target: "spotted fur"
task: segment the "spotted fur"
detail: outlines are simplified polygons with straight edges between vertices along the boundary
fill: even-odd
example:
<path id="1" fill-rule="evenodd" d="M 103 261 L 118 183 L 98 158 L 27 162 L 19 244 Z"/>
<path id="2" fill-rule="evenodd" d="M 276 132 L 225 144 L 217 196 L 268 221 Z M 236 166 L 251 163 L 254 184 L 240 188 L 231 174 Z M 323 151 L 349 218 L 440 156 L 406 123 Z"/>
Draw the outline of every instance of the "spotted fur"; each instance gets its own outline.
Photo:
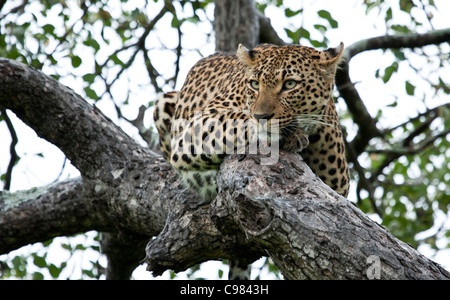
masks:
<path id="1" fill-rule="evenodd" d="M 349 185 L 349 176 L 342 133 L 332 96 L 335 72 L 343 50 L 343 45 L 323 51 L 301 46 L 277 46 L 265 44 L 250 50 L 240 45 L 236 55 L 215 54 L 200 60 L 190 71 L 180 92 L 164 93 L 157 101 L 154 118 L 160 137 L 161 148 L 166 159 L 180 172 L 186 185 L 194 189 L 205 199 L 213 199 L 216 194 L 216 174 L 221 163 L 230 150 L 239 151 L 249 144 L 257 141 L 261 128 L 261 120 L 266 120 L 270 142 L 278 141 L 282 149 L 299 152 L 315 174 L 334 190 L 347 197 Z"/>

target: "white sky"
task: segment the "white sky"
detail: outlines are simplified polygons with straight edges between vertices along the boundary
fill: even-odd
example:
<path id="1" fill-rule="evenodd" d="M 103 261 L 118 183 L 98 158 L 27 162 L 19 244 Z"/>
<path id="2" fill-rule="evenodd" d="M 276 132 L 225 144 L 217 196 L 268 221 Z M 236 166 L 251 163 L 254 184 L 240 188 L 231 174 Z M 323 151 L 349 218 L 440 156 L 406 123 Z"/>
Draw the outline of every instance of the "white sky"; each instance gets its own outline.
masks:
<path id="1" fill-rule="evenodd" d="M 420 84 L 420 79 L 407 67 L 406 63 L 401 63 L 399 72 L 386 84 L 373 78 L 377 69 L 384 68 L 392 63 L 392 54 L 384 54 L 380 51 L 371 51 L 356 56 L 350 63 L 351 77 L 371 114 L 375 116 L 378 110 L 393 102 L 399 96 L 398 108 L 384 110 L 383 123 L 387 126 L 399 123 L 425 109 L 421 99 L 407 96 L 404 91 L 404 81 L 409 80 L 417 85 L 416 91 L 419 95 L 423 93 L 428 107 L 434 107 L 450 100 L 446 96 L 432 97 L 426 94 L 425 87 Z M 330 30 L 327 36 L 330 41 L 329 46 L 338 45 L 342 40 L 347 46 L 359 40 L 386 34 L 383 15 L 374 10 L 366 16 L 364 7 L 359 0 L 336 1 L 332 0 L 310 1 L 306 0 L 300 1 L 283 1 L 294 10 L 303 6 L 305 12 L 295 18 L 286 19 L 283 12 L 275 8 L 267 9 L 266 13 L 281 36 L 285 38 L 284 27 L 289 26 L 296 29 L 303 22 L 305 28 L 310 28 L 318 21 L 317 12 L 321 9 L 328 10 L 339 23 L 338 29 Z M 13 173 L 12 190 L 28 189 L 34 186 L 41 186 L 52 182 L 59 176 L 64 160 L 64 155 L 54 146 L 42 140 L 9 111 L 9 116 L 13 119 L 19 140 L 16 150 L 21 158 Z M 139 106 L 156 98 L 150 87 L 146 86 L 148 78 L 147 73 L 137 73 L 129 77 L 138 88 L 136 93 L 130 96 L 130 105 L 123 108 L 124 114 L 131 119 L 135 117 Z M 201 48 L 202 55 L 212 54 L 215 46 L 198 37 L 212 29 L 209 25 L 199 28 L 187 23 L 181 28 L 185 34 L 182 46 L 192 49 Z M 434 12 L 433 25 L 435 29 L 450 28 L 449 14 L 450 10 L 450 0 L 435 0 L 439 12 Z M 0 174 L 5 173 L 9 160 L 9 151 L 10 137 L 4 121 L 0 125 Z M 186 56 L 182 60 L 180 79 L 177 85 L 180 89 L 183 80 L 189 69 L 200 57 L 198 53 L 185 51 Z M 165 26 L 169 26 L 170 18 L 160 24 L 160 30 L 154 37 L 155 43 L 164 38 L 164 44 L 176 47 L 173 32 L 165 32 Z M 166 70 L 170 76 L 173 72 L 173 65 L 167 63 L 166 59 L 157 51 L 153 51 L 151 57 L 159 55 L 162 57 L 153 61 L 159 71 Z M 388 1 L 393 3 L 393 17 L 396 23 L 409 22 L 407 15 L 398 9 L 398 1 Z M 83 82 L 79 79 L 68 78 L 61 81 L 83 95 Z M 117 120 L 113 106 L 107 101 L 101 101 L 97 104 L 112 120 Z M 433 259 L 450 268 L 450 251 L 446 250 Z M 78 171 L 67 162 L 66 167 L 60 179 L 78 176 Z M 437 66 L 429 65 L 423 58 L 417 56 L 417 66 L 428 72 Z M 118 123 L 132 136 L 138 138 L 137 131 L 124 121 Z M 150 17 L 159 12 L 161 3 L 153 4 L 149 1 L 155 7 L 150 7 L 147 12 Z M 447 79 L 446 82 L 450 82 L 450 71 L 446 70 L 439 75 Z M 126 98 L 119 86 L 113 90 L 119 97 Z M 425 16 L 414 12 L 416 18 L 427 23 Z M 444 52 L 450 52 L 448 44 L 441 46 Z M 147 276 L 148 272 L 140 271 L 138 277 Z M 211 7 L 207 14 L 212 20 L 213 12 Z M 137 4 L 141 1 L 128 1 L 129 5 Z M 87 72 L 81 68 L 75 72 L 81 74 Z M 151 123 L 151 117 L 146 117 L 148 127 Z M 89 61 L 83 62 L 89 65 Z M 105 49 L 105 54 L 109 52 Z M 41 152 L 44 157 L 40 157 Z"/>

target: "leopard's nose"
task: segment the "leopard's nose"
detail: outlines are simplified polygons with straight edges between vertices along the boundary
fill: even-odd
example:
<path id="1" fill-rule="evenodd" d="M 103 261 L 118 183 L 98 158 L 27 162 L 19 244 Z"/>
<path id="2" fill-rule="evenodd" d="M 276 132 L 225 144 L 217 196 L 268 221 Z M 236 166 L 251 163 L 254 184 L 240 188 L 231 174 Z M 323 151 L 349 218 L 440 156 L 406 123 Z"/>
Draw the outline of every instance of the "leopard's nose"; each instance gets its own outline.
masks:
<path id="1" fill-rule="evenodd" d="M 260 120 L 270 120 L 274 115 L 274 113 L 270 114 L 256 114 L 252 115 L 259 121 Z"/>

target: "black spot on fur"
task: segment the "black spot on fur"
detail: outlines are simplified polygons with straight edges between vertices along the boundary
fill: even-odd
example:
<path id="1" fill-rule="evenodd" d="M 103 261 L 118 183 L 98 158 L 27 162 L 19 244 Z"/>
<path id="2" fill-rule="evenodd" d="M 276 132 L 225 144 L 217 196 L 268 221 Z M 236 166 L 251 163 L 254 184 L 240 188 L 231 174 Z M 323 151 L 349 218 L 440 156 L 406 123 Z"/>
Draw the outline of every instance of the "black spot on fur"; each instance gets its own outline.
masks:
<path id="1" fill-rule="evenodd" d="M 312 144 L 318 142 L 320 139 L 320 135 L 316 134 L 314 135 L 309 136 L 309 143 Z"/>
<path id="2" fill-rule="evenodd" d="M 188 155 L 184 154 L 182 156 L 182 160 L 187 163 L 190 164 L 192 161 L 189 157 Z"/>

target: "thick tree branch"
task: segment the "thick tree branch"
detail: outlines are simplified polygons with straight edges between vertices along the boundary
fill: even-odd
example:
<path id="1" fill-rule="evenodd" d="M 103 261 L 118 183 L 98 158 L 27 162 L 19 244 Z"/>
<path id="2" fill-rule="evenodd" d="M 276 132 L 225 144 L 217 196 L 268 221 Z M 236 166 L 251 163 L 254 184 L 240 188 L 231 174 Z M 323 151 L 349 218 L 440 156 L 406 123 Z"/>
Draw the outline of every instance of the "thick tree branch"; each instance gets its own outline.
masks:
<path id="1" fill-rule="evenodd" d="M 93 107 L 78 95 L 68 88 L 60 84 L 48 76 L 43 76 L 41 72 L 12 60 L 0 58 L 0 106 L 12 110 L 19 118 L 36 131 L 38 135 L 60 148 L 85 177 L 92 178 L 107 174 L 111 175 L 112 171 L 122 168 L 142 148 L 98 110 Z"/>
<path id="2" fill-rule="evenodd" d="M 281 153 L 279 162 L 271 166 L 260 166 L 255 155 L 241 160 L 232 157 L 223 163 L 218 179 L 219 195 L 210 205 L 198 206 L 198 199 L 184 188 L 167 162 L 140 146 L 97 110 L 72 91 L 36 70 L 10 60 L 0 59 L 0 106 L 12 110 L 41 136 L 61 148 L 82 173 L 82 177 L 38 190 L 19 198 L 19 202 L 11 202 L 12 195 L 4 192 L 0 197 L 0 250 L 4 252 L 35 241 L 42 241 L 57 235 L 69 235 L 77 232 L 95 229 L 111 233 L 102 245 L 112 262 L 111 278 L 122 278 L 119 274 L 129 274 L 131 265 L 135 265 L 141 252 L 139 248 L 144 240 L 157 235 L 148 245 L 146 253 L 150 269 L 157 274 L 169 268 L 180 270 L 209 259 L 227 258 L 251 261 L 262 255 L 271 256 L 286 278 L 366 278 L 369 258 L 379 258 L 380 278 L 450 278 L 449 274 L 438 265 L 422 256 L 372 221 L 349 202 L 336 194 L 319 180 L 295 154 Z M 130 255 L 125 260 L 123 254 Z"/>
<path id="3" fill-rule="evenodd" d="M 253 260 L 263 255 L 270 256 L 287 279 L 367 279 L 374 261 L 380 263 L 375 266 L 381 279 L 450 279 L 450 274 L 437 264 L 424 257 L 408 245 L 396 239 L 388 231 L 371 220 L 349 201 L 335 193 L 318 179 L 296 154 L 282 152 L 278 163 L 271 166 L 260 166 L 257 157 L 249 156 L 243 160 L 236 157 L 227 159 L 222 166 L 218 181 L 220 190 L 217 198 L 208 206 L 173 211 L 165 228 L 158 237 L 150 242 L 147 247 L 147 257 L 148 269 L 157 275 L 169 268 L 178 271 L 208 259 L 228 258 Z"/>
<path id="4" fill-rule="evenodd" d="M 126 231 L 121 231 L 117 233 L 103 233 L 101 241 L 101 251 L 107 256 L 108 262 L 108 266 L 106 270 L 106 278 L 109 280 L 128 280 L 131 276 L 132 273 L 141 262 L 145 256 L 145 246 L 148 241 L 148 236 L 137 235 L 132 232 Z"/>
<path id="5" fill-rule="evenodd" d="M 0 193 L 0 253 L 7 253 L 22 246 L 39 241 L 44 241 L 60 235 L 70 235 L 95 229 L 100 230 L 110 228 L 111 224 L 105 214 L 104 204 L 91 197 L 86 197 L 82 179 L 78 179 L 62 182 L 56 184 L 21 192 L 11 193 L 4 191 Z"/>
<path id="6" fill-rule="evenodd" d="M 438 44 L 446 42 L 450 42 L 450 28 L 446 28 L 446 29 L 431 31 L 424 34 L 413 33 L 409 34 L 387 35 L 362 40 L 348 46 L 342 57 L 349 62 L 354 56 L 362 52 L 371 50 L 382 49 L 390 49 L 411 48 L 422 47 L 427 45 Z"/>
<path id="7" fill-rule="evenodd" d="M 79 178 L 40 188 L 34 188 L 28 191 L 12 193 L 4 192 L 0 193 L 0 253 L 5 253 L 33 242 L 42 241 L 61 235 L 69 235 L 90 230 L 96 230 L 112 233 L 113 243 L 117 248 L 118 241 L 147 241 L 151 237 L 156 235 L 163 229 L 169 212 L 181 205 L 198 202 L 196 196 L 186 190 L 177 179 L 177 175 L 164 159 L 153 156 L 143 156 L 141 161 L 128 169 L 121 170 L 112 181 L 102 182 L 100 178 L 93 180 Z M 104 245 L 108 253 L 112 253 L 110 243 L 106 241 Z M 144 258 L 143 248 L 139 248 L 141 255 L 140 259 Z M 129 249 L 128 253 L 139 249 Z M 131 248 L 139 246 L 127 245 Z"/>
<path id="8" fill-rule="evenodd" d="M 52 187 L 46 187 L 23 198 L 18 194 L 11 195 L 5 193 L 0 196 L 0 228 L 1 250 L 6 252 L 32 242 L 41 241 L 60 235 L 69 235 L 94 229 L 114 233 L 114 236 L 122 236 L 127 232 L 132 232 L 134 236 L 144 236 L 148 238 L 159 233 L 164 226 L 171 202 L 181 199 L 171 194 L 174 200 L 162 202 L 168 197 L 160 195 L 157 191 L 171 182 L 177 187 L 182 185 L 176 183 L 176 174 L 170 171 L 170 166 L 151 151 L 139 145 L 99 111 L 69 89 L 39 71 L 14 61 L 0 58 L 0 106 L 11 110 L 42 137 L 58 146 L 81 172 L 83 178 Z M 113 274 L 130 267 L 122 264 L 116 254 Z M 10 198 L 22 200 L 18 205 L 11 205 Z M 109 251 L 111 257 L 117 252 Z M 121 237 L 119 241 L 130 241 Z M 176 189 L 179 193 L 183 189 Z"/>

